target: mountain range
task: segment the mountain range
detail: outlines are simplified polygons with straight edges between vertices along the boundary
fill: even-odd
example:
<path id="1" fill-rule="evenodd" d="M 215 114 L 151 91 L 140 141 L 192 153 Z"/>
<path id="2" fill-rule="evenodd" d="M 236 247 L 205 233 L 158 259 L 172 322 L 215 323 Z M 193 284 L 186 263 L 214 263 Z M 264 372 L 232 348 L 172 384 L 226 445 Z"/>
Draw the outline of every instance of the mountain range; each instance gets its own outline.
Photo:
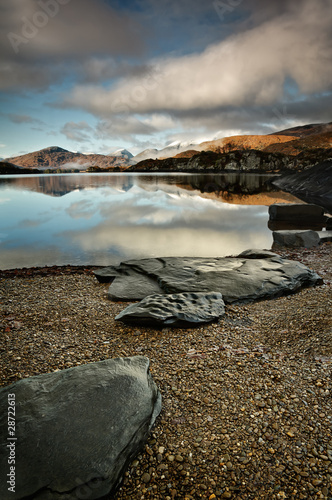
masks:
<path id="1" fill-rule="evenodd" d="M 148 170 L 163 169 L 162 160 L 172 158 L 185 159 L 189 160 L 202 152 L 211 151 L 218 154 L 227 154 L 233 151 L 248 151 L 253 150 L 277 155 L 281 154 L 290 157 L 297 157 L 304 154 L 310 159 L 310 153 L 313 158 L 323 151 L 324 159 L 332 147 L 332 122 L 329 123 L 310 124 L 287 129 L 273 134 L 263 135 L 243 135 L 227 137 L 203 142 L 198 144 L 193 141 L 176 141 L 159 150 L 155 148 L 145 150 L 134 156 L 126 149 L 120 149 L 107 155 L 88 153 L 72 152 L 57 146 L 50 147 L 23 155 L 5 159 L 1 162 L 0 173 L 9 173 L 16 168 L 33 169 L 40 171 L 54 171 L 59 170 L 74 171 L 83 171 L 87 170 L 94 171 L 104 170 L 109 171 L 121 171 L 129 168 L 133 170 L 136 163 L 139 170 L 144 170 L 144 165 L 149 165 Z M 151 161 L 159 159 L 153 167 Z M 206 154 L 203 161 L 207 160 Z"/>

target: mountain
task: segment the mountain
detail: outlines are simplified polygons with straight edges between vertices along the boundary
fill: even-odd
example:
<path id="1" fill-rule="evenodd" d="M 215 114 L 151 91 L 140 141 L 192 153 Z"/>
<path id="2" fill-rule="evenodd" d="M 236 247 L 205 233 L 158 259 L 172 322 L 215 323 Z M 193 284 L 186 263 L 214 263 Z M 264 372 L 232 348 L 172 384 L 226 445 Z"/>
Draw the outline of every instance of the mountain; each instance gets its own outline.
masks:
<path id="1" fill-rule="evenodd" d="M 137 155 L 133 157 L 133 164 L 147 159 L 167 158 L 172 157 L 189 149 L 193 150 L 197 153 L 200 149 L 197 148 L 198 144 L 193 142 L 175 141 L 168 145 L 164 148 L 160 150 L 156 149 L 147 149 L 143 151 Z"/>
<path id="2" fill-rule="evenodd" d="M 56 146 L 52 146 L 44 149 L 23 155 L 6 159 L 5 161 L 26 169 L 53 170 L 86 170 L 87 168 L 108 169 L 123 169 L 130 165 L 129 160 L 124 156 L 119 155 L 117 156 L 93 154 L 74 153 Z"/>
<path id="3" fill-rule="evenodd" d="M 120 157 L 125 159 L 129 160 L 134 157 L 133 156 L 132 153 L 127 150 L 128 149 L 122 148 L 123 149 L 119 149 L 109 154 L 108 156 Z"/>
<path id="4" fill-rule="evenodd" d="M 153 158 L 157 158 L 159 150 L 154 148 L 152 149 L 146 149 L 144 150 L 140 153 L 135 156 L 134 156 L 132 160 L 136 163 L 146 159 Z"/>

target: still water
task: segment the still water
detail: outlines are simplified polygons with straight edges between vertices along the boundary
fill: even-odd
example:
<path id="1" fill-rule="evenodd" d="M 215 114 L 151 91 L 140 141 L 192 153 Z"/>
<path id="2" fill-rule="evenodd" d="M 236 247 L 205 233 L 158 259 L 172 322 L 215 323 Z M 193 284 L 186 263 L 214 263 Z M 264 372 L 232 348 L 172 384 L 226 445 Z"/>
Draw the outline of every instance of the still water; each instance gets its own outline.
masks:
<path id="1" fill-rule="evenodd" d="M 116 264 L 126 259 L 162 256 L 214 256 L 235 255 L 248 248 L 271 248 L 272 234 L 268 227 L 268 205 L 277 202 L 293 202 L 299 201 L 285 193 L 272 191 L 266 186 L 267 176 L 252 174 L 83 174 L 11 176 L 0 176 L 0 269 L 52 265 L 101 265 Z"/>

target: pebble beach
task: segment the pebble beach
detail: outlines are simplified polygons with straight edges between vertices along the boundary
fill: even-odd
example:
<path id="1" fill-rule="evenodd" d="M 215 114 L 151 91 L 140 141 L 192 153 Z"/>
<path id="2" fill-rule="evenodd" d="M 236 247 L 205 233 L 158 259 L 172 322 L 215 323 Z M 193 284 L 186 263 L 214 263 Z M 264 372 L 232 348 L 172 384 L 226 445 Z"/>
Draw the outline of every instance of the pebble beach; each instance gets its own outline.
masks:
<path id="1" fill-rule="evenodd" d="M 6 386 L 20 379 L 110 358 L 142 355 L 149 358 L 151 372 L 162 394 L 163 407 L 145 447 L 126 471 L 121 487 L 115 496 L 105 499 L 128 500 L 153 499 L 157 500 L 234 499 L 332 499 L 332 243 L 327 243 L 313 249 L 281 249 L 276 252 L 283 257 L 299 261 L 318 273 L 325 280 L 322 285 L 272 300 L 246 304 L 226 306 L 226 314 L 217 322 L 194 328 L 166 328 L 158 329 L 128 326 L 113 320 L 129 303 L 109 301 L 107 297 L 108 284 L 98 284 L 91 267 L 53 267 L 0 271 L 0 386 Z"/>

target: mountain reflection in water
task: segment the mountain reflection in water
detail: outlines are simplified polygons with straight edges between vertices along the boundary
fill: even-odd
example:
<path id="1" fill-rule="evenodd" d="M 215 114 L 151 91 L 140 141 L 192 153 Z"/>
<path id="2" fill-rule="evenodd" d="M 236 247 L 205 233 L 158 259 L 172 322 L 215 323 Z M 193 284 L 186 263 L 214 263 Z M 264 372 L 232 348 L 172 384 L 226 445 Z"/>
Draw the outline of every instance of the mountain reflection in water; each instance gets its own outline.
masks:
<path id="1" fill-rule="evenodd" d="M 79 265 L 105 265 L 118 263 L 122 260 L 155 256 L 220 256 L 238 253 L 250 247 L 271 248 L 272 235 L 268 227 L 268 205 L 277 202 L 299 202 L 289 194 L 274 191 L 267 182 L 271 175 L 233 174 L 155 174 L 86 174 L 11 176 L 0 176 L 0 269 L 35 266 L 72 264 Z"/>

